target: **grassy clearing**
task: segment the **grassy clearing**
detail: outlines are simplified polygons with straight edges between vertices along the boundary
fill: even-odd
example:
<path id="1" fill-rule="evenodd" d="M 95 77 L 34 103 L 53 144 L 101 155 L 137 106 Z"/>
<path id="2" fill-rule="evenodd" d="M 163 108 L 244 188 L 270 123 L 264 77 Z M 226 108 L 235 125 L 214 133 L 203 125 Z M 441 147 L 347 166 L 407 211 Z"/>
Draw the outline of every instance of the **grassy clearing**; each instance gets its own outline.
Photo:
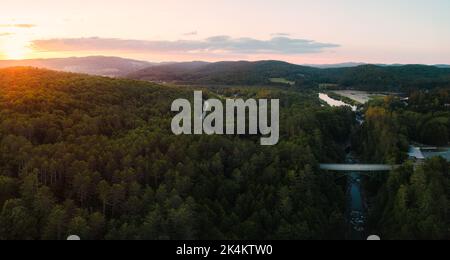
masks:
<path id="1" fill-rule="evenodd" d="M 271 78 L 270 81 L 272 83 L 283 84 L 287 84 L 292 86 L 296 84 L 295 83 L 294 81 L 290 81 L 284 78 Z"/>

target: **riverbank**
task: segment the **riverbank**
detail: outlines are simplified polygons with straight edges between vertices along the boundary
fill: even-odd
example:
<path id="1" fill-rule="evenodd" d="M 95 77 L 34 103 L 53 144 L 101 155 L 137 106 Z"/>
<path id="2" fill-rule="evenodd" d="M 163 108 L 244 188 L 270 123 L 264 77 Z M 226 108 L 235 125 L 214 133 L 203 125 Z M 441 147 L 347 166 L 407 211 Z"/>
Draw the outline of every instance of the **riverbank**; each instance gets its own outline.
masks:
<path id="1" fill-rule="evenodd" d="M 344 95 L 341 95 L 339 92 L 335 91 L 329 91 L 331 92 L 327 92 L 327 96 L 328 95 L 332 98 L 343 102 L 350 105 L 359 107 L 360 106 L 361 106 L 365 103 L 359 102 L 360 101 L 348 97 Z"/>

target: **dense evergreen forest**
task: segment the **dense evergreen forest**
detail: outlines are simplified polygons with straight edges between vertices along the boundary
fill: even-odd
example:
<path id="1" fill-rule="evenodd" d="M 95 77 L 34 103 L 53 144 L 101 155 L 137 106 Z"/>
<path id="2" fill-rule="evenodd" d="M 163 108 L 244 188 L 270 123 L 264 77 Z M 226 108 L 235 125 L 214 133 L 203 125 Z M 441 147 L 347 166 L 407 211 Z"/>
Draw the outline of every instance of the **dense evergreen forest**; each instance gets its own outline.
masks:
<path id="1" fill-rule="evenodd" d="M 415 167 L 410 162 L 406 163 L 399 168 L 390 173 L 389 177 L 384 182 L 377 194 L 374 207 L 370 219 L 371 230 L 376 232 L 386 239 L 402 239 L 406 240 L 429 239 L 450 239 L 450 178 L 449 163 L 441 157 L 437 157 L 426 160 L 423 165 Z"/>
<path id="2" fill-rule="evenodd" d="M 262 97 L 281 98 L 281 136 L 279 145 L 268 148 L 259 145 L 258 138 L 250 137 L 202 136 L 174 136 L 170 130 L 170 122 L 173 115 L 170 111 L 171 102 L 179 97 L 192 98 L 192 89 L 162 86 L 144 82 L 96 77 L 27 68 L 0 69 L 0 239 L 64 239 L 70 234 L 77 234 L 84 239 L 340 239 L 345 235 L 345 183 L 336 182 L 336 176 L 318 171 L 318 162 L 334 162 L 343 160 L 344 152 L 339 144 L 346 141 L 354 124 L 354 115 L 349 109 L 322 107 L 315 93 L 284 90 L 253 88 L 224 90 L 223 95 L 239 93 L 240 97 Z M 206 91 L 204 95 L 216 95 Z"/>
<path id="3" fill-rule="evenodd" d="M 409 143 L 414 142 L 430 145 L 447 146 L 449 142 L 450 132 L 450 111 L 448 107 L 450 100 L 450 88 L 430 91 L 413 91 L 406 102 L 394 97 L 388 97 L 370 102 L 365 109 L 366 120 L 354 143 L 358 145 L 358 150 L 364 160 L 379 163 L 401 164 L 401 167 L 386 175 L 373 176 L 367 179 L 366 188 L 372 204 L 370 211 L 370 232 L 379 234 L 386 239 L 450 239 L 450 163 L 440 157 L 431 158 L 422 163 L 415 163 L 411 161 L 405 161 Z"/>
<path id="4" fill-rule="evenodd" d="M 349 136 L 353 136 L 353 148 L 363 162 L 398 164 L 402 166 L 388 174 L 367 178 L 364 184 L 369 202 L 369 232 L 380 235 L 385 239 L 450 239 L 450 164 L 442 158 L 427 159 L 422 165 L 407 161 L 408 145 L 413 142 L 437 146 L 446 146 L 450 138 L 450 90 L 446 88 L 410 91 L 408 100 L 391 96 L 372 100 L 364 107 L 365 123 L 357 129 L 354 114 L 349 108 L 330 108 L 322 105 L 314 89 L 275 87 L 220 87 L 202 88 L 205 97 L 274 98 L 280 99 L 280 144 L 270 147 L 260 146 L 258 136 L 174 136 L 169 127 L 174 114 L 170 110 L 172 101 L 179 98 L 192 99 L 193 87 L 164 86 L 141 81 L 98 77 L 28 68 L 0 69 L 0 239 L 65 239 L 70 233 L 88 239 L 344 239 L 347 232 L 346 219 L 346 181 L 342 176 L 318 170 L 318 162 L 342 162 L 345 158 L 344 148 Z"/>
<path id="5" fill-rule="evenodd" d="M 392 96 L 372 100 L 366 106 L 364 111 L 365 115 L 365 122 L 353 141 L 359 154 L 361 154 L 365 161 L 377 163 L 389 163 L 394 164 L 401 163 L 406 159 L 406 155 L 410 143 L 413 142 L 434 146 L 448 146 L 450 139 L 450 109 L 447 104 L 450 104 L 450 88 L 436 89 L 432 91 L 414 91 L 409 94 L 409 98 L 405 100 Z"/>

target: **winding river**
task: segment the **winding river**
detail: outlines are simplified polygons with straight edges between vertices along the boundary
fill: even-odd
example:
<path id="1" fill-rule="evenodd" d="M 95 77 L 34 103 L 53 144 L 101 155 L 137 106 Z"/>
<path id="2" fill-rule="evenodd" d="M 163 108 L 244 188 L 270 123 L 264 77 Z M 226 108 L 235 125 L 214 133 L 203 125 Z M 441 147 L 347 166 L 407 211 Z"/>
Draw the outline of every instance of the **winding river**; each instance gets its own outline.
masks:
<path id="1" fill-rule="evenodd" d="M 365 198 L 363 195 L 362 179 L 362 175 L 356 172 L 353 172 L 348 175 L 347 195 L 348 201 L 347 213 L 347 217 L 349 229 L 348 234 L 348 238 L 352 240 L 362 240 L 365 238 L 366 216 L 366 206 Z M 351 107 L 353 111 L 357 111 L 357 107 L 353 106 L 341 101 L 334 99 L 323 93 L 319 93 L 319 98 L 325 102 L 329 105 L 333 107 L 339 107 L 346 106 Z M 353 164 L 358 163 L 357 159 L 352 156 L 351 152 L 348 152 L 346 159 L 346 163 Z"/>

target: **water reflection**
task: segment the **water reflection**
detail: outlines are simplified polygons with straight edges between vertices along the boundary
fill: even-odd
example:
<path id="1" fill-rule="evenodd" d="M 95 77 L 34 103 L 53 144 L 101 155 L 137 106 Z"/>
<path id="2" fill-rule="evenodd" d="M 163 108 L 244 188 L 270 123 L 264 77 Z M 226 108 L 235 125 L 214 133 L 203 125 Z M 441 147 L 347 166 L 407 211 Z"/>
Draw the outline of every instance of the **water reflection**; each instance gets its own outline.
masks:
<path id="1" fill-rule="evenodd" d="M 319 93 L 319 98 L 324 101 L 329 105 L 333 107 L 339 107 L 346 106 L 351 107 L 353 111 L 357 111 L 357 107 L 346 103 L 339 100 L 334 99 L 329 96 L 328 95 L 323 93 Z"/>
<path id="2" fill-rule="evenodd" d="M 439 148 L 441 149 L 431 150 L 423 150 L 422 152 L 425 157 L 425 158 L 429 158 L 433 157 L 440 156 L 444 158 L 448 161 L 450 162 L 450 148 Z"/>

